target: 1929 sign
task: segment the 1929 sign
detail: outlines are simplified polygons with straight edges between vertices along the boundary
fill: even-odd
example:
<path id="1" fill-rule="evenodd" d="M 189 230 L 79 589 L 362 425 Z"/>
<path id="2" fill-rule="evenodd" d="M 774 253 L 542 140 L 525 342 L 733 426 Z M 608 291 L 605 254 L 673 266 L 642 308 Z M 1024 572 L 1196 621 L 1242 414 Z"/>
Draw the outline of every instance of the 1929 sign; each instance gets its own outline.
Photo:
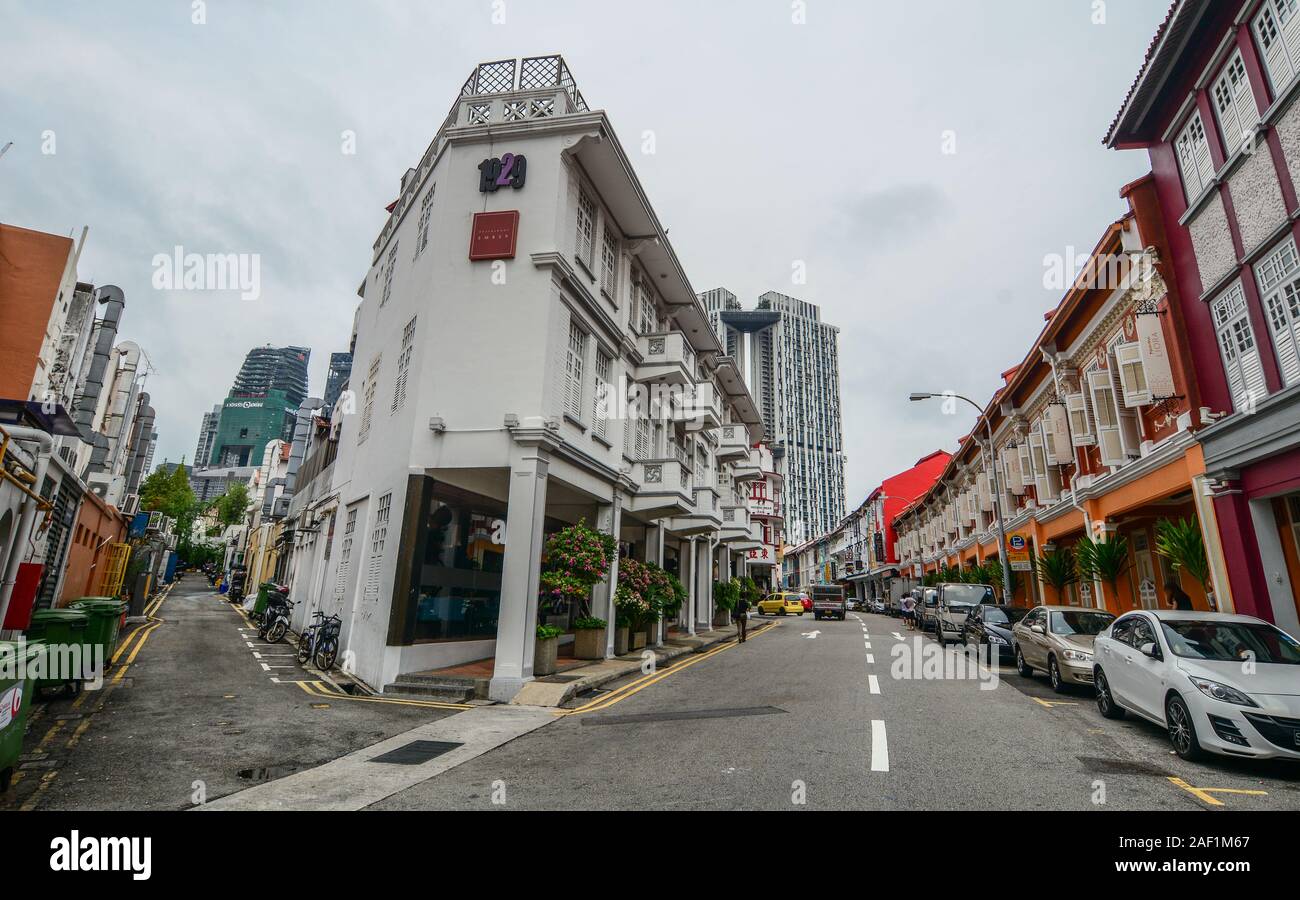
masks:
<path id="1" fill-rule="evenodd" d="M 479 166 L 480 176 L 480 192 L 487 193 L 495 192 L 501 188 L 507 186 L 517 189 L 523 188 L 526 180 L 527 162 L 525 156 L 507 153 L 501 157 L 485 159 Z"/>

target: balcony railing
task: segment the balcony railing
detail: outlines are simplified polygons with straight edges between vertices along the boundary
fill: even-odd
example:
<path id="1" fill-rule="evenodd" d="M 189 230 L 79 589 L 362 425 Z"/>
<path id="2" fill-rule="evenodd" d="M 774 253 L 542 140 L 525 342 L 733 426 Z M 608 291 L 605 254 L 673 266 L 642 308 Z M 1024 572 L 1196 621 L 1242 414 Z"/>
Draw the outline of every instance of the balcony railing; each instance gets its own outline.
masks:
<path id="1" fill-rule="evenodd" d="M 695 383 L 695 354 L 684 334 L 677 332 L 665 332 L 638 336 L 637 343 L 642 362 L 634 372 L 635 381 L 643 384 L 654 383 L 684 385 L 693 387 Z"/>
<path id="2" fill-rule="evenodd" d="M 718 448 L 716 454 L 718 459 L 724 461 L 732 461 L 746 457 L 751 449 L 748 440 L 748 430 L 746 426 L 735 424 L 728 424 L 720 427 L 717 431 Z"/>
<path id="3" fill-rule="evenodd" d="M 745 457 L 733 462 L 731 475 L 734 482 L 741 483 L 762 478 L 764 474 L 761 464 L 759 450 L 752 447 Z"/>
<path id="4" fill-rule="evenodd" d="M 633 465 L 632 478 L 639 488 L 631 503 L 631 510 L 651 518 L 657 518 L 689 514 L 694 508 L 695 501 L 690 466 L 676 458 L 637 461 Z"/>

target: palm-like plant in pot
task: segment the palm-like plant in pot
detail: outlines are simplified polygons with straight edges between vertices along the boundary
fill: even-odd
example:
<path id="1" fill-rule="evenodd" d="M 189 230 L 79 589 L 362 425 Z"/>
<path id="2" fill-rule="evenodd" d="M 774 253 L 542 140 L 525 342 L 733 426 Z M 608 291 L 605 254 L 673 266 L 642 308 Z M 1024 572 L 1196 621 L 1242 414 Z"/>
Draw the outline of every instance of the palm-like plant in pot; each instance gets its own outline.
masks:
<path id="1" fill-rule="evenodd" d="M 1058 603 L 1064 602 L 1066 589 L 1079 580 L 1079 571 L 1073 551 L 1069 548 L 1062 548 L 1039 554 L 1032 559 L 1035 571 L 1040 582 L 1053 588 Z"/>
<path id="2" fill-rule="evenodd" d="M 1080 577 L 1089 580 L 1096 579 L 1109 586 L 1118 605 L 1120 601 L 1118 588 L 1120 580 L 1132 566 L 1129 550 L 1129 541 L 1122 535 L 1116 533 L 1108 536 L 1104 535 L 1097 538 L 1083 537 L 1078 544 L 1078 563 Z"/>
<path id="3" fill-rule="evenodd" d="M 1185 572 L 1198 582 L 1214 610 L 1217 606 L 1211 587 L 1210 567 L 1200 528 L 1195 520 L 1181 519 L 1177 521 L 1163 520 L 1157 521 L 1155 546 L 1157 554 L 1169 560 L 1174 570 L 1180 574 Z"/>

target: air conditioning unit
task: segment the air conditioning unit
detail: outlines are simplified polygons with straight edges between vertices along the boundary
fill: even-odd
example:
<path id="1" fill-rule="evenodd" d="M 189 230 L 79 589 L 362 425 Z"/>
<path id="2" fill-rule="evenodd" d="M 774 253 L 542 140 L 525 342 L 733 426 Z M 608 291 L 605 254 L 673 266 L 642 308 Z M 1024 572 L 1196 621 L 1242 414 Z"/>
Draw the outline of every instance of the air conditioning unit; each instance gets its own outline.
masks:
<path id="1" fill-rule="evenodd" d="M 291 498 L 285 497 L 279 497 L 274 502 L 272 516 L 275 518 L 286 518 L 289 513 Z"/>
<path id="2" fill-rule="evenodd" d="M 161 511 L 150 511 L 146 529 L 148 531 L 158 531 L 162 525 L 163 515 Z"/>
<path id="3" fill-rule="evenodd" d="M 133 516 L 138 512 L 139 500 L 138 495 L 131 495 L 126 498 L 122 511 L 124 514 Z"/>

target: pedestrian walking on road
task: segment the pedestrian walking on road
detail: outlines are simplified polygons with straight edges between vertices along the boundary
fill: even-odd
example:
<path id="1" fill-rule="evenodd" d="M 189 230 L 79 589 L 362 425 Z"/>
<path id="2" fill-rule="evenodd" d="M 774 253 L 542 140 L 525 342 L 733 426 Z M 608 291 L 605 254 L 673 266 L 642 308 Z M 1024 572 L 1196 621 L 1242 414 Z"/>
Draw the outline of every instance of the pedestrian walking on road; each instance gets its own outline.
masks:
<path id="1" fill-rule="evenodd" d="M 908 629 L 912 628 L 914 624 L 914 620 L 915 598 L 909 593 L 904 595 L 900 602 L 903 617 L 905 624 Z"/>
<path id="2" fill-rule="evenodd" d="M 749 605 L 748 600 L 742 595 L 737 601 L 733 614 L 737 629 L 738 643 L 745 643 L 747 635 L 747 628 Z"/>

